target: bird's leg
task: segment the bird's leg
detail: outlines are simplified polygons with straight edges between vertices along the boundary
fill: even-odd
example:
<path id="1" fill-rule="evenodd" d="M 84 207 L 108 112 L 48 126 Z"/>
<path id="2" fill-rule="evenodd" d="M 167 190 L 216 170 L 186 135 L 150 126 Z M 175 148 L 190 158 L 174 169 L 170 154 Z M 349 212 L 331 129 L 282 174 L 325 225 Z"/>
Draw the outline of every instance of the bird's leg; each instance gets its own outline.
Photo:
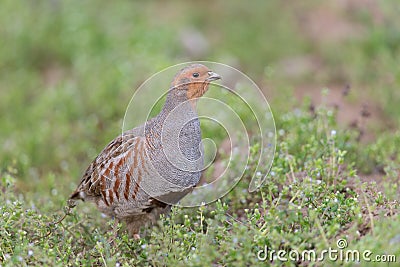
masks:
<path id="1" fill-rule="evenodd" d="M 140 232 L 140 227 L 145 224 L 147 216 L 132 216 L 126 220 L 127 229 L 129 234 L 134 240 L 138 240 L 141 239 L 139 232 Z"/>
<path id="2" fill-rule="evenodd" d="M 118 228 L 119 220 L 116 218 L 114 218 L 113 233 L 113 235 L 108 239 L 108 243 L 111 244 L 112 244 L 117 237 L 118 232 Z"/>
<path id="3" fill-rule="evenodd" d="M 139 234 L 140 233 L 135 233 L 137 234 L 133 234 L 133 238 L 136 240 L 140 240 L 141 238 Z"/>

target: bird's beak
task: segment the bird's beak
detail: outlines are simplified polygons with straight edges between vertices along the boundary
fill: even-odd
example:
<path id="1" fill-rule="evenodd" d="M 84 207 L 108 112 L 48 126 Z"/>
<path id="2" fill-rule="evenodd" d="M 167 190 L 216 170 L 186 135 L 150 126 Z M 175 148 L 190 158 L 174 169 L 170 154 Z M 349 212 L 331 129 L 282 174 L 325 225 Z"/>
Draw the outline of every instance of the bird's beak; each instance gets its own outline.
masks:
<path id="1" fill-rule="evenodd" d="M 220 79 L 222 78 L 220 75 L 211 71 L 208 72 L 209 77 L 205 80 L 208 82 Z"/>

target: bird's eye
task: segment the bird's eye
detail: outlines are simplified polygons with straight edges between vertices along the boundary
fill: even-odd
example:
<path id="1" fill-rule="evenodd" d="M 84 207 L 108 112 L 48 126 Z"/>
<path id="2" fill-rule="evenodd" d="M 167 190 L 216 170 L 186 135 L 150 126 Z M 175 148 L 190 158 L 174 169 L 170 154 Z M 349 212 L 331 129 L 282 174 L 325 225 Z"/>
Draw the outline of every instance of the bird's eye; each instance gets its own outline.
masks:
<path id="1" fill-rule="evenodd" d="M 194 72 L 192 76 L 194 77 L 197 78 L 199 77 L 199 73 L 195 72 L 195 74 Z"/>

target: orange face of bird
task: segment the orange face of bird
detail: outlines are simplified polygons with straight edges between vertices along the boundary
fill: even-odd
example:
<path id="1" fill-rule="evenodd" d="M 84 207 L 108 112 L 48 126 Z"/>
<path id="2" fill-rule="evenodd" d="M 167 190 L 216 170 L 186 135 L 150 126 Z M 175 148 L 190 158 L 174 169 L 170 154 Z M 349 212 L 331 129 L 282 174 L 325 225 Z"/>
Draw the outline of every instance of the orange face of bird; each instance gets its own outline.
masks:
<path id="1" fill-rule="evenodd" d="M 179 87 L 186 91 L 187 99 L 191 101 L 193 105 L 195 105 L 196 99 L 202 96 L 207 90 L 210 82 L 216 80 L 221 79 L 221 76 L 215 73 L 209 69 L 205 66 L 200 64 L 193 64 L 181 70 L 176 76 L 172 85 L 174 87 Z"/>

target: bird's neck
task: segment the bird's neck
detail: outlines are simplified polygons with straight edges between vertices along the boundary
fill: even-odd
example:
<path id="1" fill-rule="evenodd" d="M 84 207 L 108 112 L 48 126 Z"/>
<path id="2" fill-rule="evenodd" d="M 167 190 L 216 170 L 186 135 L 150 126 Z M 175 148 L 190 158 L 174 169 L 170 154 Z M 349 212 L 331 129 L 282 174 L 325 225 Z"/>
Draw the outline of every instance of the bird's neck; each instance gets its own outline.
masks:
<path id="1" fill-rule="evenodd" d="M 161 131 L 162 129 L 167 130 L 172 130 L 171 127 L 182 129 L 182 131 L 186 131 L 187 127 L 183 127 L 184 125 L 196 120 L 198 121 L 198 117 L 196 109 L 196 104 L 189 100 L 188 99 L 185 91 L 176 91 L 170 90 L 167 95 L 164 105 L 159 114 L 146 124 L 146 133 L 157 132 Z M 164 128 L 167 123 L 168 127 Z M 158 133 L 157 136 L 161 133 Z"/>
<path id="2" fill-rule="evenodd" d="M 168 93 L 163 107 L 159 115 L 161 117 L 165 119 L 164 117 L 167 116 L 172 113 L 180 112 L 184 112 L 192 114 L 193 112 L 195 112 L 197 117 L 196 105 L 197 99 L 188 99 L 188 96 L 186 91 L 185 90 L 181 90 L 171 89 Z"/>

